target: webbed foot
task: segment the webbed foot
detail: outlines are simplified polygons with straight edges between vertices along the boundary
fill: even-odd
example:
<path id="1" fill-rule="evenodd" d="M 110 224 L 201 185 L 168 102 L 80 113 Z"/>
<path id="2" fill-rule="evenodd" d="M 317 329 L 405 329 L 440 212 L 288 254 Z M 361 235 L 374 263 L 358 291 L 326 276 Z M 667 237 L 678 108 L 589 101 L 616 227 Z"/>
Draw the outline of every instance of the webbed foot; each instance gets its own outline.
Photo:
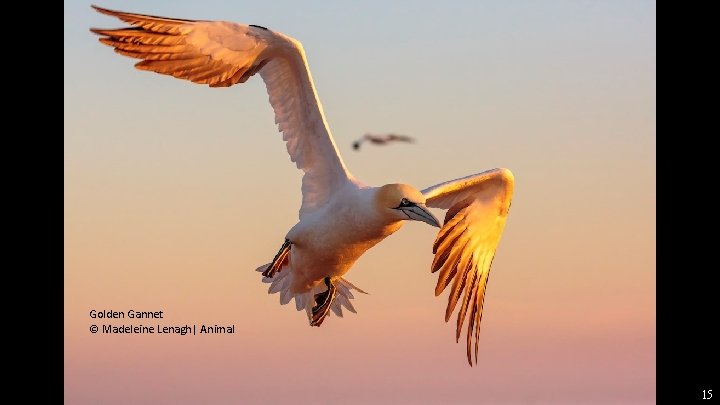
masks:
<path id="1" fill-rule="evenodd" d="M 336 288 L 329 277 L 325 277 L 324 281 L 328 289 L 321 293 L 315 294 L 314 298 L 315 300 L 315 305 L 312 309 L 312 313 L 311 326 L 320 326 L 330 311 L 330 307 L 336 295 Z"/>
<path id="2" fill-rule="evenodd" d="M 266 270 L 262 272 L 263 277 L 273 278 L 274 274 L 278 272 L 289 255 L 292 243 L 289 239 L 285 239 L 285 241 L 271 263 Z"/>

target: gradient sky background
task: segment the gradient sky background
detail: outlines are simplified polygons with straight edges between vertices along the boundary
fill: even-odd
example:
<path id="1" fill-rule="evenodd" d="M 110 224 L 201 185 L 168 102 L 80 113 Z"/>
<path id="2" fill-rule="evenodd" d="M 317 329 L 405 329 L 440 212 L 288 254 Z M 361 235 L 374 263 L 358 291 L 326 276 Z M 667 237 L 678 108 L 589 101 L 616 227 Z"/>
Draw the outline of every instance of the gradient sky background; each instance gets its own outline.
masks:
<path id="1" fill-rule="evenodd" d="M 297 221 L 301 172 L 290 163 L 259 76 L 230 89 L 216 89 L 133 69 L 133 60 L 115 54 L 87 30 L 91 27 L 118 27 L 122 24 L 92 11 L 88 2 L 65 1 L 65 212 L 65 402 L 73 404 L 178 403 L 562 403 L 655 403 L 656 10 L 654 1 L 562 1 L 464 2 L 408 1 L 320 2 L 168 1 L 138 2 L 108 0 L 98 5 L 128 11 L 192 19 L 218 19 L 263 25 L 302 40 L 331 130 L 350 170 L 369 185 L 403 181 L 421 188 L 495 167 L 509 167 L 517 179 L 513 205 L 488 284 L 477 368 L 467 366 L 464 343 L 454 343 L 454 323 L 443 323 L 447 293 L 434 298 L 436 276 L 429 273 L 435 229 L 421 223 L 406 223 L 405 228 L 368 252 L 346 277 L 371 294 L 353 301 L 359 313 L 329 318 L 321 328 L 309 328 L 304 314 L 268 295 L 254 268 L 272 259 L 289 228 Z M 236 324 L 234 336 L 91 335 L 89 310 L 164 310 L 162 325 Z M 352 151 L 351 141 L 368 131 L 415 135 L 419 142 Z"/>

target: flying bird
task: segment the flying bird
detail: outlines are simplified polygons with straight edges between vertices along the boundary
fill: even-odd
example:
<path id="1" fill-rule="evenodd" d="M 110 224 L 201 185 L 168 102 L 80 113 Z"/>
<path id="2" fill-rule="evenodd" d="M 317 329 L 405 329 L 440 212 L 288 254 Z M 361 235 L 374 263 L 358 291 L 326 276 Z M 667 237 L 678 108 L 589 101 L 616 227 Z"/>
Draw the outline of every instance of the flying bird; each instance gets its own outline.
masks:
<path id="1" fill-rule="evenodd" d="M 391 133 L 387 134 L 376 134 L 366 133 L 363 137 L 353 142 L 353 149 L 358 150 L 363 142 L 368 141 L 373 144 L 380 145 L 385 145 L 389 143 L 399 141 L 401 142 L 414 143 L 414 139 L 410 136 Z"/>
<path id="2" fill-rule="evenodd" d="M 331 311 L 341 318 L 343 308 L 355 313 L 353 291 L 365 293 L 344 277 L 363 253 L 401 228 L 405 221 L 420 221 L 440 229 L 431 249 L 435 256 L 430 268 L 439 274 L 435 291 L 436 296 L 450 286 L 445 318 L 446 323 L 457 306 L 456 342 L 466 321 L 467 362 L 472 366 L 471 347 L 473 343 L 476 365 L 480 326 L 486 287 L 492 262 L 505 225 L 515 182 L 509 169 L 499 168 L 449 181 L 420 190 L 408 184 L 366 185 L 351 174 L 339 154 L 324 115 L 301 43 L 294 38 L 258 25 L 247 25 L 223 21 L 189 20 L 128 13 L 92 6 L 100 13 L 115 17 L 130 25 L 119 29 L 90 29 L 100 36 L 99 41 L 114 48 L 116 53 L 141 60 L 134 67 L 214 87 L 227 87 L 244 82 L 257 73 L 264 80 L 277 123 L 291 160 L 304 172 L 299 220 L 286 234 L 279 250 L 270 262 L 258 268 L 264 282 L 269 283 L 269 293 L 278 293 L 283 306 L 294 299 L 297 311 L 305 310 L 310 326 L 320 326 Z M 429 207 L 447 210 L 442 226 Z"/>

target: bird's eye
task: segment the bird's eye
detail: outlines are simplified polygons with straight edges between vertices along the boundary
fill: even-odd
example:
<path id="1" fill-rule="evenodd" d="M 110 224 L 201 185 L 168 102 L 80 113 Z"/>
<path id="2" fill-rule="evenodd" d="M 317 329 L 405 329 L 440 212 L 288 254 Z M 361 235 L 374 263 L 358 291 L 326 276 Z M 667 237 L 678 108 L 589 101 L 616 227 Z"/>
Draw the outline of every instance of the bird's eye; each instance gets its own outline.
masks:
<path id="1" fill-rule="evenodd" d="M 405 206 L 409 205 L 409 200 L 407 198 L 403 198 L 401 201 L 401 206 Z"/>

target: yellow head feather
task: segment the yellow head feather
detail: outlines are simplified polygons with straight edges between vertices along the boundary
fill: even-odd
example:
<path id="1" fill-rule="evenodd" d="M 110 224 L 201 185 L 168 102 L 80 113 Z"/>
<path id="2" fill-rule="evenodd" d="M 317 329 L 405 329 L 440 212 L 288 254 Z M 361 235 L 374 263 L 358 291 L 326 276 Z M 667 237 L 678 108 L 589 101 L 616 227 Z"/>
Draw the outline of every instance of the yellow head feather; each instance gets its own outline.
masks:
<path id="1" fill-rule="evenodd" d="M 387 184 L 379 188 L 376 199 L 376 203 L 380 206 L 386 208 L 394 208 L 399 206 L 403 198 L 407 199 L 411 202 L 418 204 L 424 204 L 426 200 L 424 196 L 418 190 L 411 186 L 404 184 Z"/>

